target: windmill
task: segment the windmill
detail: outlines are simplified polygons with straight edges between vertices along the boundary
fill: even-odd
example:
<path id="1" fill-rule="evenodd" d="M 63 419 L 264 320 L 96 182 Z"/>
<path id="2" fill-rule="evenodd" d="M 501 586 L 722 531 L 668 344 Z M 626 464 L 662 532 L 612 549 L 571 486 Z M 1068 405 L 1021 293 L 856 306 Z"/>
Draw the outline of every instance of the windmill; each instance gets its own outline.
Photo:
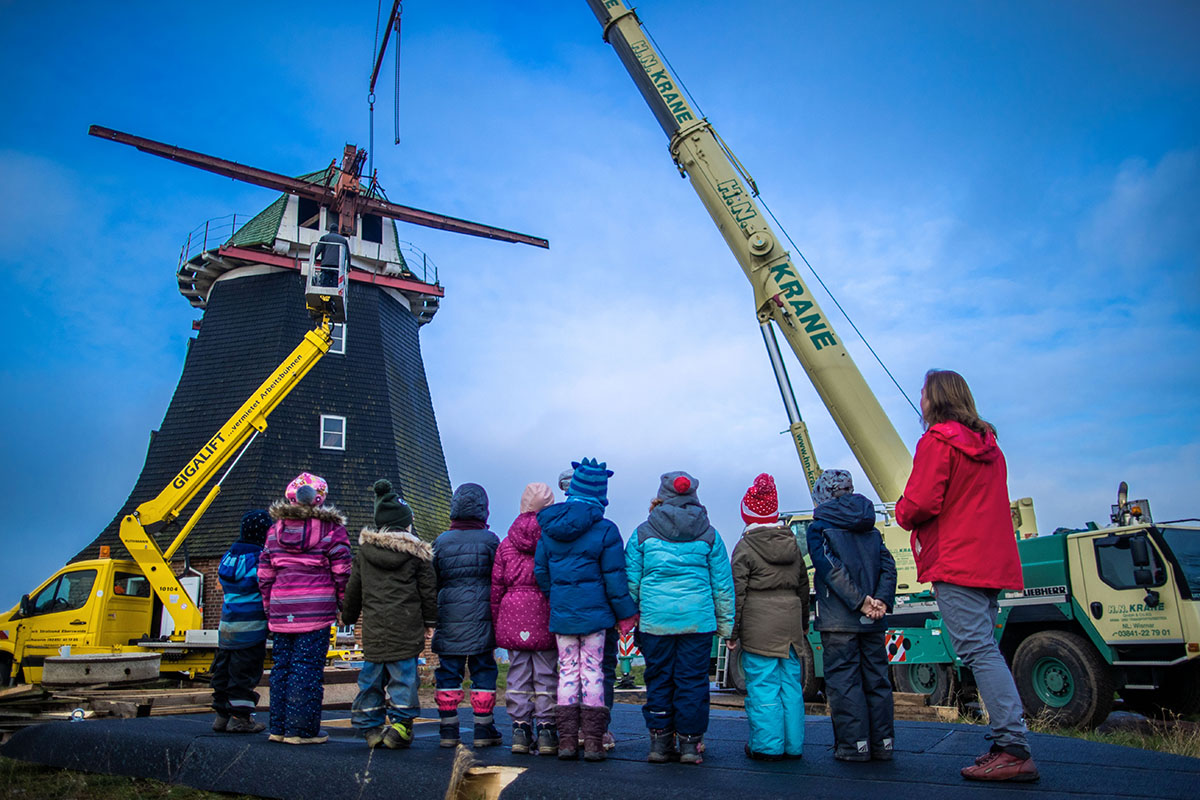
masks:
<path id="1" fill-rule="evenodd" d="M 153 432 L 143 468 L 130 496 L 106 529 L 75 558 L 93 557 L 102 544 L 119 551 L 118 521 L 141 502 L 156 495 L 177 470 L 308 329 L 303 276 L 311 246 L 332 222 L 350 240 L 349 305 L 354 309 L 347 325 L 334 327 L 334 347 L 273 414 L 272 423 L 226 481 L 221 494 L 188 539 L 184 571 L 197 576 L 207 624 L 220 612 L 215 565 L 236 534 L 243 511 L 266 507 L 298 472 L 311 471 L 330 481 L 330 500 L 348 515 L 352 532 L 372 520 L 372 482 L 387 477 L 414 509 L 416 533 L 429 540 L 447 526 L 450 484 L 420 350 L 418 329 L 432 319 L 444 293 L 434 268 L 405 258 L 395 221 L 547 249 L 546 239 L 393 203 L 386 198 L 374 174 L 363 180 L 366 151 L 350 145 L 323 170 L 293 177 L 95 125 L 88 133 L 141 151 L 283 193 L 272 205 L 241 223 L 208 224 L 182 247 L 177 272 L 180 293 L 204 314 L 190 343 L 182 375 L 160 427 Z"/>

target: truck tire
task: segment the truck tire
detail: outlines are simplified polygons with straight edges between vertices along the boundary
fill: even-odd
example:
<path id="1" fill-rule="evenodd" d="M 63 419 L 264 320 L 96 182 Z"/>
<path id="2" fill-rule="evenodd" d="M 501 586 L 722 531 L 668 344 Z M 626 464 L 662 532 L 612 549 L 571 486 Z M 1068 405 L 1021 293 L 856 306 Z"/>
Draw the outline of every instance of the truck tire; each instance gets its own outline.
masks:
<path id="1" fill-rule="evenodd" d="M 1088 641 L 1078 634 L 1050 629 L 1032 634 L 1018 646 L 1013 662 L 1014 678 L 1027 714 L 1058 726 L 1090 729 L 1104 721 L 1112 710 L 1114 683 L 1108 666 Z"/>
<path id="2" fill-rule="evenodd" d="M 892 677 L 898 692 L 923 694 L 928 697 L 927 704 L 933 706 L 941 706 L 952 705 L 956 689 L 954 672 L 947 664 L 913 664 L 897 663 L 892 666 Z"/>
<path id="3" fill-rule="evenodd" d="M 742 694 L 746 694 L 745 677 L 741 661 L 742 650 L 739 639 L 739 646 L 733 650 L 726 650 L 726 667 L 724 688 L 734 690 Z"/>
<path id="4" fill-rule="evenodd" d="M 803 667 L 803 699 L 807 702 L 816 702 L 823 688 L 823 678 L 818 678 L 815 673 L 815 660 L 811 644 L 808 639 L 804 637 L 801 641 L 801 646 L 798 655 Z"/>

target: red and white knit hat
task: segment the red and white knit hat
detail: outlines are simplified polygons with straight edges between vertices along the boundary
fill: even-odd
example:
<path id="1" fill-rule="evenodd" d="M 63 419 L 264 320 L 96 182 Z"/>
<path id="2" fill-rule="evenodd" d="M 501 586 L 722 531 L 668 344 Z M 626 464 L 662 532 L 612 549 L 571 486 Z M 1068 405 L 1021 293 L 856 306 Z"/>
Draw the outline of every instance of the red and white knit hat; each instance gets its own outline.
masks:
<path id="1" fill-rule="evenodd" d="M 761 524 L 769 524 L 778 522 L 778 498 L 774 479 L 770 474 L 762 473 L 757 476 L 743 497 L 741 507 L 741 515 L 746 525 Z"/>

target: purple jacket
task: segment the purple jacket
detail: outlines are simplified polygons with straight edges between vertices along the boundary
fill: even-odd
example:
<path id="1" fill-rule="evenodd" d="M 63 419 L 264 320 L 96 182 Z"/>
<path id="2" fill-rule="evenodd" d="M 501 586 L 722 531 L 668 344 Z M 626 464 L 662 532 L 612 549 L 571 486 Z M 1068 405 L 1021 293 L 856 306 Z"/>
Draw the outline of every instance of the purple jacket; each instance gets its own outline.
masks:
<path id="1" fill-rule="evenodd" d="M 507 536 L 500 544 L 494 560 L 491 595 L 492 617 L 495 622 L 496 645 L 511 650 L 534 651 L 555 650 L 556 640 L 549 630 L 550 609 L 548 600 L 538 587 L 534 574 L 534 555 L 541 533 L 535 511 L 519 514 L 510 528 Z"/>
<path id="2" fill-rule="evenodd" d="M 332 506 L 313 507 L 278 501 L 268 511 L 276 521 L 269 530 L 258 568 L 258 580 L 270 631 L 282 633 L 303 633 L 328 628 L 336 621 L 352 566 L 352 556 L 344 517 Z"/>

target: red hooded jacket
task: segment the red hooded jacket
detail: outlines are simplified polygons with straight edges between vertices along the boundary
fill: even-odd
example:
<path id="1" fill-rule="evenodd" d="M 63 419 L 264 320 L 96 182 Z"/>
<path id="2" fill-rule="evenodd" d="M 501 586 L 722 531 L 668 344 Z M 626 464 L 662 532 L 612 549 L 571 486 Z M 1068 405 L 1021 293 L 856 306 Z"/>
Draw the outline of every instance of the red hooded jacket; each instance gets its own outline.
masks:
<path id="1" fill-rule="evenodd" d="M 930 427 L 918 442 L 912 472 L 895 510 L 898 525 L 912 532 L 911 542 L 920 582 L 941 581 L 969 587 L 993 589 L 1023 589 L 1023 581 L 1008 496 L 1006 462 L 993 433 L 982 435 L 957 422 L 948 420 Z"/>

